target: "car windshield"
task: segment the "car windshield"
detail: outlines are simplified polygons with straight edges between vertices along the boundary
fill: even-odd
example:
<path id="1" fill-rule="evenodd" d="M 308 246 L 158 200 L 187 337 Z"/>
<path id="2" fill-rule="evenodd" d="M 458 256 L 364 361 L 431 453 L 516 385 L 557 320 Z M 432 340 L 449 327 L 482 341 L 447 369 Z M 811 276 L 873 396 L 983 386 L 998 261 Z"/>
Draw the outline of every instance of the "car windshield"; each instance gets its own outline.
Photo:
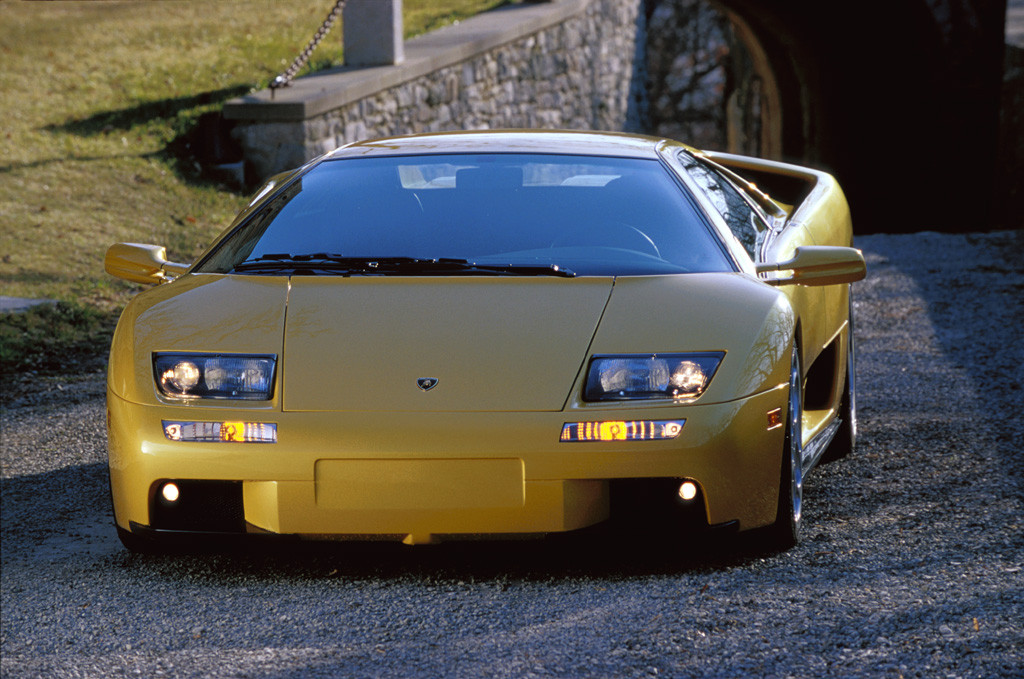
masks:
<path id="1" fill-rule="evenodd" d="M 532 154 L 468 154 L 338 159 L 322 162 L 269 200 L 204 259 L 196 271 L 225 273 L 325 275 L 640 275 L 734 270 L 729 258 L 681 185 L 658 160 L 627 158 Z"/>

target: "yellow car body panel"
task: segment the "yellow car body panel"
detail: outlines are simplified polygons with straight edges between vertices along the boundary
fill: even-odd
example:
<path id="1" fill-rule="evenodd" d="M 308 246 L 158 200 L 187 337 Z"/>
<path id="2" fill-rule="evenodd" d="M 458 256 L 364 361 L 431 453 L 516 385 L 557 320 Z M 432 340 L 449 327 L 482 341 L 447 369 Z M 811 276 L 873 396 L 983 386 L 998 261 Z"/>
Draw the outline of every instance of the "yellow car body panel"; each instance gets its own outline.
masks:
<path id="1" fill-rule="evenodd" d="M 668 441 L 563 443 L 558 438 L 564 423 L 577 417 L 559 413 L 275 413 L 258 416 L 277 423 L 279 439 L 276 444 L 174 442 L 166 440 L 161 421 L 180 419 L 236 420 L 255 417 L 253 412 L 211 409 L 199 414 L 191 407 L 141 406 L 107 394 L 111 414 L 110 463 L 112 484 L 127 491 L 115 493 L 115 515 L 120 526 L 148 525 L 150 492 L 158 480 L 183 478 L 182 468 L 194 479 L 241 479 L 252 502 L 245 502 L 246 521 L 256 527 L 273 532 L 348 535 L 382 534 L 535 533 L 567 530 L 592 524 L 607 518 L 608 478 L 692 478 L 703 487 L 712 524 L 738 520 L 742 529 L 768 524 L 774 517 L 777 496 L 774 487 L 781 459 L 782 429 L 769 430 L 765 414 L 785 405 L 785 391 L 781 386 L 749 398 L 716 405 L 686 407 L 686 421 L 679 439 Z M 672 418 L 679 407 L 663 406 L 615 411 L 615 419 Z M 521 486 L 521 501 L 509 503 L 509 484 Z M 585 508 L 568 501 L 567 497 L 588 497 Z M 471 493 L 453 493 L 453 478 Z M 353 498 L 377 498 L 361 507 Z M 492 524 L 485 523 L 481 512 L 489 508 Z M 355 470 L 344 483 L 340 469 Z M 404 467 L 407 475 L 382 476 Z M 283 503 L 281 492 L 296 501 Z M 533 491 L 545 489 L 536 499 Z"/>
<path id="2" fill-rule="evenodd" d="M 825 172 L 786 163 L 717 152 L 704 152 L 709 158 L 738 172 L 751 171 L 786 177 L 803 182 L 807 187 L 806 195 L 788 216 L 787 226 L 765 254 L 764 261 L 783 261 L 792 257 L 797 247 L 811 245 L 853 246 L 853 231 L 849 205 L 841 188 L 835 178 Z M 838 377 L 845 374 L 850 339 L 849 308 L 849 285 L 813 286 L 794 285 L 781 288 L 789 299 L 802 329 L 802 364 L 806 367 L 814 363 L 826 347 L 836 345 L 837 363 L 834 374 Z M 808 440 L 819 434 L 835 417 L 843 382 L 837 378 L 833 383 L 828 408 L 804 411 L 804 438 Z"/>
<path id="3" fill-rule="evenodd" d="M 289 304 L 304 309 L 300 287 L 320 301 L 318 323 L 289 312 L 287 324 L 281 306 L 288 279 L 193 275 L 180 279 L 176 296 L 167 285 L 138 296 L 124 312 L 136 328 L 134 348 L 122 334 L 115 338 L 111 362 L 110 421 L 128 425 L 110 432 L 110 466 L 115 487 L 136 488 L 132 501 L 115 504 L 119 525 L 147 524 L 150 489 L 157 480 L 187 477 L 284 484 L 276 490 L 246 490 L 246 520 L 266 530 L 316 534 L 546 532 L 586 526 L 607 517 L 607 478 L 690 477 L 706 488 L 712 522 L 738 521 L 745 527 L 765 524 L 774 516 L 775 494 L 756 490 L 770 486 L 780 464 L 782 430 L 768 431 L 766 413 L 784 406 L 786 373 L 776 367 L 793 314 L 779 292 L 738 273 L 703 276 L 625 277 L 612 284 L 610 279 L 391 278 L 372 282 L 357 278 L 310 278 L 293 283 Z M 592 353 L 633 353 L 660 341 L 649 328 L 649 308 L 685 319 L 717 317 L 713 310 L 739 295 L 743 301 L 738 313 L 711 323 L 684 324 L 676 344 L 664 351 L 727 349 L 727 358 L 699 403 L 585 403 L 579 398 L 588 344 Z M 176 403 L 160 396 L 153 384 L 151 350 L 191 347 L 214 352 L 240 347 L 253 352 L 280 353 L 283 336 L 286 354 L 271 401 L 238 404 L 219 401 Z M 558 437 L 566 421 L 677 419 L 686 419 L 681 438 L 669 441 L 564 443 Z M 162 421 L 271 421 L 279 427 L 276 444 L 190 443 L 166 440 Z M 388 483 L 370 480 L 373 460 L 419 461 L 412 473 L 428 491 L 417 494 L 397 479 L 390 486 L 393 497 L 421 500 L 386 510 L 321 500 L 333 486 L 335 495 L 384 497 Z M 410 327 L 387 328 L 385 316 L 358 316 L 385 325 L 386 332 L 367 335 L 364 326 L 350 328 L 348 306 L 397 311 Z M 519 507 L 503 505 L 510 461 L 515 461 L 517 484 L 544 490 L 535 505 L 532 489 Z M 441 369 L 444 381 L 428 394 L 416 388 L 412 367 L 404 363 L 411 351 L 417 365 Z M 421 311 L 426 299 L 438 297 L 439 286 L 463 316 Z M 512 308 L 519 297 L 518 328 L 496 323 L 487 314 Z M 497 403 L 537 403 L 537 392 L 552 394 L 546 407 L 498 410 Z M 331 483 L 342 468 L 361 471 L 364 486 Z M 469 378 L 480 373 L 478 358 L 493 366 L 494 382 L 472 384 Z M 496 497 L 495 514 L 481 514 L 480 497 Z M 461 479 L 472 497 L 452 493 L 452 478 Z M 590 497 L 582 514 L 565 495 Z M 423 493 L 456 505 L 431 508 Z M 365 367 L 386 365 L 397 356 L 395 374 Z M 450 466 L 455 459 L 471 462 L 453 477 Z M 546 326 L 571 332 L 530 335 Z M 748 471 L 743 483 L 731 472 L 738 467 Z M 303 329 L 300 338 L 284 327 L 293 323 Z M 196 309 L 222 309 L 206 319 Z M 484 530 L 483 515 L 494 518 L 491 531 Z M 390 406 L 375 391 L 394 395 Z M 488 461 L 499 461 L 505 480 Z M 191 319 L 187 324 L 174 322 L 183 313 Z M 602 331 L 592 336 L 603 312 Z M 297 503 L 279 501 L 282 492 Z"/>
<path id="4" fill-rule="evenodd" d="M 125 309 L 112 343 L 108 383 L 109 459 L 116 524 L 125 532 L 151 527 L 155 495 L 165 481 L 211 480 L 238 483 L 246 531 L 317 537 L 389 538 L 417 543 L 459 535 L 561 532 L 595 524 L 609 517 L 611 483 L 617 479 L 685 479 L 697 485 L 707 522 L 747 529 L 769 525 L 776 519 L 785 434 L 779 415 L 786 412 L 791 353 L 796 335 L 805 379 L 820 356 L 834 356 L 821 402 L 803 413 L 802 439 L 807 442 L 836 422 L 849 346 L 848 285 L 770 285 L 773 276 L 756 276 L 749 261 L 732 272 L 673 275 L 512 278 L 481 276 L 293 276 L 190 273 L 138 295 Z M 722 351 L 724 356 L 706 391 L 694 400 L 586 402 L 582 395 L 591 356 Z M 157 351 L 271 355 L 278 358 L 269 400 L 174 399 L 160 394 L 152 358 Z M 848 206 L 836 182 L 826 174 L 777 163 L 730 156 L 715 158 L 740 171 L 743 167 L 800 178 L 810 188 L 764 256 L 782 262 L 803 245 L 849 245 L 852 240 Z M 683 421 L 679 437 L 664 440 L 567 442 L 559 439 L 567 422 Z M 171 440 L 167 422 L 251 422 L 277 425 L 275 443 Z M 443 139 L 445 152 L 478 149 L 482 140 L 501 140 L 501 132 L 360 143 L 349 154 L 428 153 Z M 616 135 L 611 155 L 659 157 L 651 139 Z M 579 153 L 600 150 L 606 136 L 566 134 L 563 142 Z M 518 152 L 549 148 L 559 135 L 520 138 L 509 146 Z"/>
<path id="5" fill-rule="evenodd" d="M 380 278 L 296 277 L 291 286 L 285 343 L 283 406 L 285 410 L 445 411 L 562 410 L 612 289 L 611 277 L 586 277 L 560 280 L 481 277 L 396 277 Z M 428 393 L 415 388 L 415 377 L 433 377 L 441 381 Z"/>

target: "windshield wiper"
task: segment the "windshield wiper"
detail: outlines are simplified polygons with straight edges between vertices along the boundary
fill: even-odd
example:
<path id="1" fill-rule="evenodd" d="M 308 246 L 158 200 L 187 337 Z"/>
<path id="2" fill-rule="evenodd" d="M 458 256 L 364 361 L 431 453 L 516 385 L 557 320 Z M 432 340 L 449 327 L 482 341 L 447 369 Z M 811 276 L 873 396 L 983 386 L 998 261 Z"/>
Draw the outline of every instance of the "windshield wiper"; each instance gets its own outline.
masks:
<path id="1" fill-rule="evenodd" d="M 294 255 L 283 253 L 272 253 L 239 263 L 232 268 L 234 272 L 278 271 L 285 270 L 320 270 L 342 275 L 385 275 L 389 274 L 438 275 L 506 275 L 529 276 L 545 275 L 571 277 L 576 275 L 573 271 L 553 265 L 479 264 L 465 259 L 451 258 L 420 258 L 403 256 L 385 257 L 346 256 L 329 253 L 317 253 Z"/>
<path id="2" fill-rule="evenodd" d="M 382 273 L 395 267 L 407 265 L 411 263 L 437 261 L 407 257 L 396 257 L 378 258 L 345 256 L 328 253 L 316 253 L 293 255 L 285 253 L 272 253 L 236 264 L 233 268 L 233 272 L 272 271 L 303 269 L 315 269 L 346 273 Z"/>
<path id="3" fill-rule="evenodd" d="M 453 272 L 470 274 L 477 273 L 484 274 L 526 276 L 540 276 L 575 277 L 576 273 L 572 270 L 555 265 L 530 265 L 506 264 L 479 264 L 471 262 L 465 262 L 460 270 Z"/>

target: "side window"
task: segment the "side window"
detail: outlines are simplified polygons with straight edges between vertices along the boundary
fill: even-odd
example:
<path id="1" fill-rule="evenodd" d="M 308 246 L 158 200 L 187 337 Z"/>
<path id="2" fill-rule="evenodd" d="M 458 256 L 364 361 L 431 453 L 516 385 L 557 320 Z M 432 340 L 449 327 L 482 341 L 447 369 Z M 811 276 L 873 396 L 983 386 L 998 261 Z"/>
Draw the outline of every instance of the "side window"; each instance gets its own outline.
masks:
<path id="1" fill-rule="evenodd" d="M 767 225 L 757 211 L 733 184 L 711 167 L 705 165 L 686 154 L 680 154 L 680 159 L 691 177 L 703 190 L 712 203 L 721 214 L 732 232 L 740 242 L 752 259 L 756 259 L 756 253 L 766 233 Z"/>

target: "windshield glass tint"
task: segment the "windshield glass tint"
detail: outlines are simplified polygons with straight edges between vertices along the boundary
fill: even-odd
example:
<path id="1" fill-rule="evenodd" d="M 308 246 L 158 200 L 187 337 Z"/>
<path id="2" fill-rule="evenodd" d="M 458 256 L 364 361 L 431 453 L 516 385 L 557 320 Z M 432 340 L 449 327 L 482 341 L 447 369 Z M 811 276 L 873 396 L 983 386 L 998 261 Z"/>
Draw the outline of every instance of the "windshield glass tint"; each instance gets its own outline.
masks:
<path id="1" fill-rule="evenodd" d="M 657 160 L 529 154 L 482 154 L 342 159 L 322 162 L 263 206 L 200 265 L 200 272 L 231 272 L 242 262 L 271 259 L 286 270 L 288 257 L 322 254 L 366 259 L 399 257 L 464 259 L 474 263 L 525 266 L 555 266 L 583 275 L 632 275 L 734 270 L 722 249 L 679 184 Z"/>

